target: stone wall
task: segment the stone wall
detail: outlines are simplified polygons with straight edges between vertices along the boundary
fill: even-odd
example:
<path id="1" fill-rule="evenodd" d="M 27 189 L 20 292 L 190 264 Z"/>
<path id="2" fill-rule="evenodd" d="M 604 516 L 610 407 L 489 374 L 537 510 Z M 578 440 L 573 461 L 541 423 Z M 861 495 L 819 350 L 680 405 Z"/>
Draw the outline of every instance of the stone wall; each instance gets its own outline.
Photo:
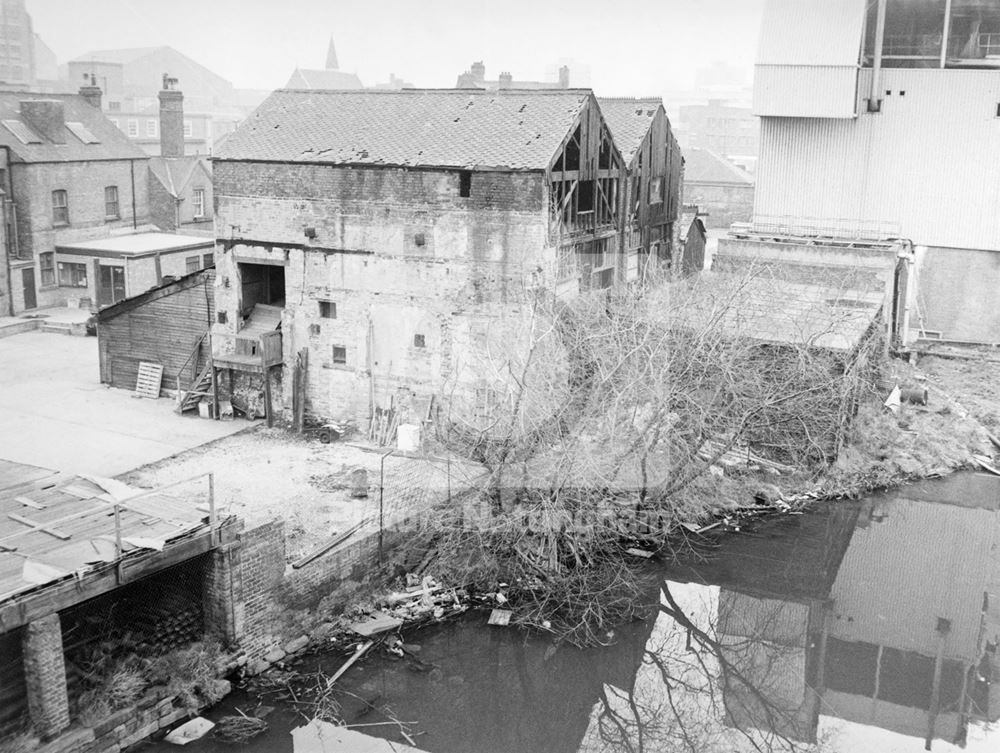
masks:
<path id="1" fill-rule="evenodd" d="M 543 174 L 537 173 L 474 172 L 470 197 L 459 196 L 459 171 L 354 168 L 313 165 L 268 165 L 219 162 L 214 165 L 219 227 L 235 227 L 232 241 L 219 244 L 215 260 L 222 283 L 217 290 L 217 305 L 227 322 L 215 325 L 218 332 L 235 333 L 240 321 L 242 264 L 266 264 L 284 269 L 285 298 L 282 325 L 286 385 L 292 384 L 291 367 L 299 350 L 308 349 L 307 412 L 320 418 L 368 422 L 372 393 L 380 406 L 413 404 L 411 419 L 420 419 L 430 397 L 450 388 L 456 379 L 470 392 L 479 376 L 468 372 L 475 358 L 468 356 L 485 327 L 503 317 L 518 319 L 532 290 L 556 288 L 556 251 L 549 238 Z M 284 389 L 284 410 L 291 410 L 292 390 Z"/>

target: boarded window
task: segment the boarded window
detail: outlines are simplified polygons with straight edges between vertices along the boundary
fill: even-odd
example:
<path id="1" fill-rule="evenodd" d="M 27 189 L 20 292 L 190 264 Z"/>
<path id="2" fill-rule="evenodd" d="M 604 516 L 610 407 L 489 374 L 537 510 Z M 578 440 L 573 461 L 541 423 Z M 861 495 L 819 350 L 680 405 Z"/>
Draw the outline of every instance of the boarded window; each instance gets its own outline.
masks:
<path id="1" fill-rule="evenodd" d="M 460 197 L 467 198 L 471 196 L 471 187 L 472 175 L 471 171 L 461 171 L 459 174 L 459 193 Z"/>
<path id="2" fill-rule="evenodd" d="M 202 263 L 204 268 L 208 268 L 214 265 L 214 253 L 210 253 L 203 255 Z"/>
<path id="3" fill-rule="evenodd" d="M 322 318 L 333 319 L 337 319 L 337 307 L 335 302 L 331 301 L 319 301 L 319 313 Z"/>
<path id="4" fill-rule="evenodd" d="M 413 343 L 415 348 L 426 348 L 425 338 L 424 334 L 415 334 Z"/>
<path id="5" fill-rule="evenodd" d="M 200 257 L 198 256 L 189 256 L 191 257 L 186 257 L 185 261 L 186 273 L 192 273 L 197 271 L 201 268 Z"/>
<path id="6" fill-rule="evenodd" d="M 334 364 L 347 364 L 346 349 L 344 346 L 340 346 L 334 345 L 332 348 L 332 358 Z"/>

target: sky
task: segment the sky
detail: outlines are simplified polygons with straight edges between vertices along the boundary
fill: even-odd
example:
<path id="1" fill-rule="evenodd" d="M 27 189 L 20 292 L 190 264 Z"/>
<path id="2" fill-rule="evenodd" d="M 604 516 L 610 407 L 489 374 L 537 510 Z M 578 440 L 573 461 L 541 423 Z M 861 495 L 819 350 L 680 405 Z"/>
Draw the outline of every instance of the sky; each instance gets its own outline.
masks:
<path id="1" fill-rule="evenodd" d="M 484 60 L 488 78 L 496 78 L 501 70 L 510 71 L 516 79 L 554 79 L 559 64 L 569 63 L 572 83 L 591 86 L 603 96 L 641 96 L 694 87 L 698 70 L 719 62 L 732 66 L 749 83 L 764 0 L 477 0 L 129 0 L 26 0 L 37 32 L 62 63 L 92 50 L 165 45 L 173 47 L 242 88 L 272 89 L 284 85 L 294 67 L 323 68 L 329 36 L 334 36 L 341 69 L 357 73 L 365 85 L 386 81 L 391 73 L 421 87 L 454 87 L 458 75 L 476 60 Z"/>

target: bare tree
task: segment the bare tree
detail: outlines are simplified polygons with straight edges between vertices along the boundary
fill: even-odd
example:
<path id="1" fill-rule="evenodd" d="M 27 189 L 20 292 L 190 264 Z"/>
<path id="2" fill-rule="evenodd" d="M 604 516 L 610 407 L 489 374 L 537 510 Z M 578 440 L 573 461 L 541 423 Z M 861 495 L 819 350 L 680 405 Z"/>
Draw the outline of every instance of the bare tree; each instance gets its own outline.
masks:
<path id="1" fill-rule="evenodd" d="M 507 581 L 523 624 L 547 627 L 577 643 L 597 643 L 608 626 L 641 610 L 641 585 L 621 543 L 662 547 L 680 523 L 704 518 L 723 496 L 747 494 L 753 477 L 721 478 L 710 470 L 724 457 L 739 451 L 813 473 L 834 456 L 864 386 L 872 380 L 879 340 L 871 300 L 852 291 L 796 285 L 771 279 L 762 271 L 736 277 L 713 276 L 666 282 L 623 294 L 596 291 L 565 303 L 538 291 L 526 291 L 522 303 L 485 324 L 440 400 L 439 439 L 450 449 L 480 461 L 487 469 L 483 485 L 462 505 L 434 513 L 427 522 L 440 536 L 441 566 L 452 577 L 483 586 Z"/>

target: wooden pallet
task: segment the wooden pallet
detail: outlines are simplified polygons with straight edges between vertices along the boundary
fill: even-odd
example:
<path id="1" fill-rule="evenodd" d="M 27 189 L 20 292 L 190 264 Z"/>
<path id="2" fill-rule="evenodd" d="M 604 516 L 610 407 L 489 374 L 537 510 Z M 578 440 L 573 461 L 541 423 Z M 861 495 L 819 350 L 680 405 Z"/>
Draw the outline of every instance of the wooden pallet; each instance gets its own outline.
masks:
<path id="1" fill-rule="evenodd" d="M 155 399 L 159 397 L 163 371 L 163 365 L 149 362 L 140 362 L 138 372 L 135 392 L 135 396 L 140 397 Z"/>

